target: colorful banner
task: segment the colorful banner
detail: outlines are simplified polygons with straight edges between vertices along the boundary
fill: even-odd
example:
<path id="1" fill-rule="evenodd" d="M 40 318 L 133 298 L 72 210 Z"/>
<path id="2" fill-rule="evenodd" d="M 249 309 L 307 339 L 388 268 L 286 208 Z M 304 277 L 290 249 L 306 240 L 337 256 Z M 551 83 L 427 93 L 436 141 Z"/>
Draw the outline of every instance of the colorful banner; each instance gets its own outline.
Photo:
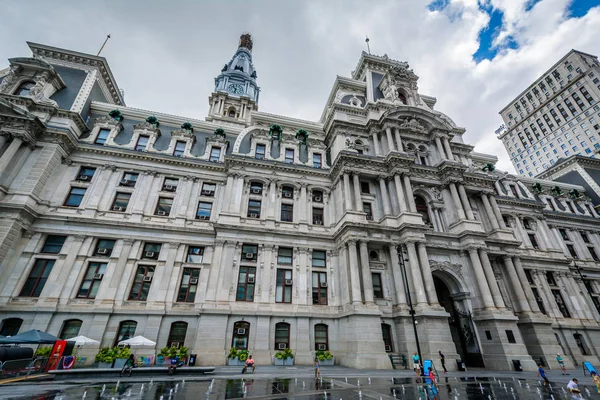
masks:
<path id="1" fill-rule="evenodd" d="M 64 340 L 59 340 L 55 342 L 55 343 L 50 354 L 46 367 L 46 371 L 55 370 L 57 369 L 61 358 L 68 342 Z"/>

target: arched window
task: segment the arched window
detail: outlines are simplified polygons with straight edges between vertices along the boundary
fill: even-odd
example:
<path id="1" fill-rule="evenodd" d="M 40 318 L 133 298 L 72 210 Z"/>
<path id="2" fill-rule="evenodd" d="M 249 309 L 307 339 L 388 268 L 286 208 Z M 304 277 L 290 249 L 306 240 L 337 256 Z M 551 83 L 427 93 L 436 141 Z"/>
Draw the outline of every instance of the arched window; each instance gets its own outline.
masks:
<path id="1" fill-rule="evenodd" d="M 16 91 L 14 93 L 15 95 L 22 96 L 27 96 L 32 88 L 35 86 L 35 83 L 31 81 L 27 81 L 20 84 Z"/>
<path id="2" fill-rule="evenodd" d="M 324 324 L 316 324 L 314 328 L 315 346 L 315 350 L 329 350 L 328 343 L 328 326 Z"/>
<path id="3" fill-rule="evenodd" d="M 70 339 L 79 335 L 79 332 L 82 325 L 82 321 L 77 319 L 68 320 L 64 321 L 62 328 L 60 332 L 59 337 L 63 340 Z"/>
<path id="4" fill-rule="evenodd" d="M 228 110 L 227 116 L 233 118 L 236 116 L 236 109 L 234 107 L 230 107 Z"/>
<path id="5" fill-rule="evenodd" d="M 275 327 L 275 350 L 281 350 L 289 348 L 290 329 L 290 325 L 287 323 L 277 323 Z"/>
<path id="6" fill-rule="evenodd" d="M 414 196 L 417 212 L 421 214 L 424 224 L 428 225 L 432 224 L 431 223 L 429 216 L 428 207 L 426 202 L 424 198 L 420 196 L 416 195 L 418 196 Z"/>
<path id="7" fill-rule="evenodd" d="M 12 336 L 17 335 L 22 325 L 23 320 L 19 318 L 8 318 L 3 320 L 0 330 L 0 335 L 5 336 Z"/>
<path id="8" fill-rule="evenodd" d="M 183 347 L 184 345 L 186 335 L 187 331 L 188 323 L 180 321 L 179 322 L 175 322 L 171 324 L 171 326 L 167 343 L 167 347 Z"/>
<path id="9" fill-rule="evenodd" d="M 117 346 L 120 341 L 129 339 L 134 337 L 137 326 L 137 322 L 129 320 L 127 321 L 122 321 L 119 325 L 113 346 Z"/>
<path id="10" fill-rule="evenodd" d="M 381 325 L 383 341 L 385 346 L 385 351 L 388 352 L 393 352 L 393 344 L 391 330 L 391 326 L 388 324 L 382 323 Z"/>
<path id="11" fill-rule="evenodd" d="M 400 91 L 398 93 L 398 98 L 402 103 L 406 105 L 407 104 L 407 100 L 405 95 Z"/>
<path id="12" fill-rule="evenodd" d="M 232 340 L 232 347 L 233 347 L 239 350 L 248 350 L 249 333 L 250 325 L 248 322 L 240 321 L 235 323 L 234 322 L 234 326 Z"/>

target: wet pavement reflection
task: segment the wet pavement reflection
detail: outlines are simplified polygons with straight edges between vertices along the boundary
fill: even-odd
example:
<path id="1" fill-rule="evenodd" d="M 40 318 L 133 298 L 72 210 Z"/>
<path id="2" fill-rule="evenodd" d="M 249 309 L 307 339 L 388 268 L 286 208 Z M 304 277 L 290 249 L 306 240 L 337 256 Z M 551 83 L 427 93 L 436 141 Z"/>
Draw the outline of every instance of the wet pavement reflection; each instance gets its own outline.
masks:
<path id="1" fill-rule="evenodd" d="M 113 400 L 122 399 L 135 400 L 140 399 L 173 400 L 193 399 L 208 400 L 233 399 L 277 399 L 328 400 L 372 399 L 376 400 L 431 399 L 463 400 L 468 399 L 548 399 L 553 400 L 579 398 L 589 399 L 600 398 L 595 387 L 581 385 L 582 392 L 581 397 L 575 397 L 566 391 L 564 384 L 552 384 L 546 387 L 536 380 L 510 379 L 441 377 L 436 385 L 426 378 L 332 378 L 324 377 L 320 380 L 301 378 L 261 379 L 217 379 L 187 382 L 183 380 L 164 382 L 154 382 L 150 380 L 137 382 L 100 383 L 92 385 L 70 385 L 65 383 L 64 388 L 47 390 L 37 386 L 38 393 L 31 392 L 27 395 L 9 397 L 15 399 L 44 399 L 65 400 L 80 399 Z M 33 385 L 24 385 L 21 394 L 37 388 Z"/>

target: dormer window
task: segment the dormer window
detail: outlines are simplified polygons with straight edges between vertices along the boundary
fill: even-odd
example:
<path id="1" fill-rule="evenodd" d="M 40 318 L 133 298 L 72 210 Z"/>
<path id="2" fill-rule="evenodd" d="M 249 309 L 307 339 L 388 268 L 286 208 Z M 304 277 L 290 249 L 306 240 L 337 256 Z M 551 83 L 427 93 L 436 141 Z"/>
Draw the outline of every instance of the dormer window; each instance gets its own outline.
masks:
<path id="1" fill-rule="evenodd" d="M 236 116 L 236 111 L 234 107 L 230 107 L 228 111 L 227 116 L 231 118 L 235 118 Z"/>
<path id="2" fill-rule="evenodd" d="M 265 158 L 266 146 L 263 144 L 257 144 L 256 147 L 255 158 L 258 159 L 263 159 Z"/>
<path id="3" fill-rule="evenodd" d="M 212 147 L 211 150 L 210 157 L 209 161 L 214 162 L 219 162 L 220 160 L 221 148 L 217 147 Z"/>
<path id="4" fill-rule="evenodd" d="M 294 150 L 292 149 L 286 149 L 285 152 L 285 163 L 294 163 Z"/>
<path id="5" fill-rule="evenodd" d="M 177 157 L 183 157 L 185 150 L 186 146 L 186 142 L 182 141 L 177 141 L 175 145 L 175 149 L 174 150 L 173 155 Z"/>
<path id="6" fill-rule="evenodd" d="M 30 81 L 29 81 L 22 83 L 15 92 L 15 95 L 21 96 L 25 96 L 29 95 L 30 91 L 35 85 L 35 83 Z"/>
<path id="7" fill-rule="evenodd" d="M 146 151 L 149 140 L 149 136 L 144 135 L 140 135 L 136 144 L 135 149 L 137 151 Z"/>
<path id="8" fill-rule="evenodd" d="M 110 131 L 109 129 L 100 129 L 94 143 L 97 144 L 103 145 L 109 137 Z"/>

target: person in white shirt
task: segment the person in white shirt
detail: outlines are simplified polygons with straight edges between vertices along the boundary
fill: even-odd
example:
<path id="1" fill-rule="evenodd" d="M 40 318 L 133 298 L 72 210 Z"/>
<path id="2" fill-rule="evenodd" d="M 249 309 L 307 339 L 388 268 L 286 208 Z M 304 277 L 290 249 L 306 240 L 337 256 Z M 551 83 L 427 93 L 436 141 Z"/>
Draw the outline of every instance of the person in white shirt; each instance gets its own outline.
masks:
<path id="1" fill-rule="evenodd" d="M 578 380 L 575 378 L 573 378 L 567 385 L 567 389 L 572 393 L 580 393 L 580 389 L 578 387 Z"/>

